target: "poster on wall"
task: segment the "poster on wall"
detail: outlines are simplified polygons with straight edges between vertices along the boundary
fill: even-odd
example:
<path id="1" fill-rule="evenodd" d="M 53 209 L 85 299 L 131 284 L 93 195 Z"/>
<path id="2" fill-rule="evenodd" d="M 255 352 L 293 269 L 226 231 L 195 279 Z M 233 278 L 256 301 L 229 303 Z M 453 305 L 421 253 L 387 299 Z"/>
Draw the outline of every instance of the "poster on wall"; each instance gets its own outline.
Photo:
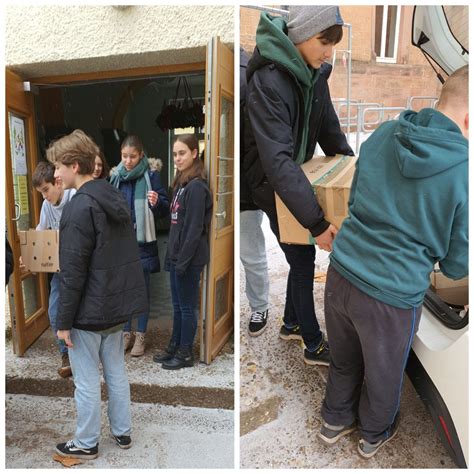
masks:
<path id="1" fill-rule="evenodd" d="M 16 116 L 10 115 L 11 149 L 14 172 L 17 175 L 27 175 L 26 150 L 26 146 L 25 127 L 24 120 Z"/>
<path id="2" fill-rule="evenodd" d="M 18 204 L 19 202 L 21 214 L 21 216 L 29 214 L 28 188 L 27 187 L 27 177 L 23 175 L 16 175 L 17 192 L 15 195 L 15 199 Z"/>

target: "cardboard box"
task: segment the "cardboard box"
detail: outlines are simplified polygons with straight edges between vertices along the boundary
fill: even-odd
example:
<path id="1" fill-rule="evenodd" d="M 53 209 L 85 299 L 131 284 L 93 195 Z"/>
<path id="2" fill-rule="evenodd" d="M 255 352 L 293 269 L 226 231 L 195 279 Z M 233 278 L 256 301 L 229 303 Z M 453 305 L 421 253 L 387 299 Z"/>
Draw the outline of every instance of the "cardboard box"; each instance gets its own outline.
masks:
<path id="1" fill-rule="evenodd" d="M 449 304 L 459 306 L 463 306 L 468 304 L 469 297 L 468 294 L 468 285 L 469 281 L 468 277 L 458 280 L 454 280 L 450 279 L 444 275 L 439 270 L 435 270 L 430 277 L 432 289 L 442 300 Z"/>
<path id="2" fill-rule="evenodd" d="M 19 235 L 20 239 L 20 245 L 22 260 L 27 270 L 34 272 L 59 272 L 59 232 L 56 230 L 35 230 L 31 229 L 27 231 L 20 231 Z"/>
<path id="3" fill-rule="evenodd" d="M 341 155 L 337 155 L 333 157 L 315 156 L 301 166 L 304 173 L 313 187 L 317 199 L 324 212 L 326 220 L 339 229 L 348 214 L 348 203 L 357 157 Z M 307 229 L 300 225 L 277 194 L 275 194 L 280 236 L 281 242 L 296 244 L 315 244 L 315 240 Z"/>

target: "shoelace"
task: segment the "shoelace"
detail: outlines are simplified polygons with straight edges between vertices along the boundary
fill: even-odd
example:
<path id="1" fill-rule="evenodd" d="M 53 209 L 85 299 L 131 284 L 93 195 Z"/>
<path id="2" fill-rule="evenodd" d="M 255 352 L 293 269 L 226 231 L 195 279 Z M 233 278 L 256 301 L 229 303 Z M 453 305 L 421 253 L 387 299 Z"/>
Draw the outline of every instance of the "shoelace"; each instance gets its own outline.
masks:
<path id="1" fill-rule="evenodd" d="M 69 442 L 68 440 L 65 446 L 67 448 L 75 447 L 73 440 L 69 440 Z"/>
<path id="2" fill-rule="evenodd" d="M 256 311 L 251 313 L 250 322 L 256 323 L 260 323 L 264 321 L 264 313 L 262 312 Z"/>

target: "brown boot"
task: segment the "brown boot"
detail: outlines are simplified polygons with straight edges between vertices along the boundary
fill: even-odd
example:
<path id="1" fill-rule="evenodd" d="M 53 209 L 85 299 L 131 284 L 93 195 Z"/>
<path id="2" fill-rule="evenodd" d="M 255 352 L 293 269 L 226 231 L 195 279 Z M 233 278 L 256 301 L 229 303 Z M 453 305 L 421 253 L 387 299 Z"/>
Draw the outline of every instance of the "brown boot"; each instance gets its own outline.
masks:
<path id="1" fill-rule="evenodd" d="M 133 333 L 124 331 L 123 334 L 124 348 L 124 352 L 126 352 L 131 348 L 132 344 L 132 334 Z"/>
<path id="2" fill-rule="evenodd" d="M 136 357 L 138 357 L 144 355 L 145 349 L 145 333 L 137 332 L 135 334 L 135 341 L 133 347 L 131 351 L 131 356 Z"/>
<path id="3" fill-rule="evenodd" d="M 72 376 L 72 372 L 68 355 L 67 351 L 66 353 L 62 353 L 61 357 L 62 357 L 61 367 L 58 369 L 58 373 L 62 378 L 66 378 Z"/>

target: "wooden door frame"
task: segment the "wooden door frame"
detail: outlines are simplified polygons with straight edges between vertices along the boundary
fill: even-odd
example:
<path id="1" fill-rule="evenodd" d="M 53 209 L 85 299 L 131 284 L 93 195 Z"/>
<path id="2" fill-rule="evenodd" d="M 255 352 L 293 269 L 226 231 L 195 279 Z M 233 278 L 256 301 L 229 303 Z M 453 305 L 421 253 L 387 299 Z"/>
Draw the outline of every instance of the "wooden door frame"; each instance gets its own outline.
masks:
<path id="1" fill-rule="evenodd" d="M 6 210 L 6 225 L 14 260 L 17 268 L 11 278 L 8 287 L 10 296 L 9 300 L 14 352 L 20 356 L 24 354 L 26 350 L 42 333 L 48 327 L 49 321 L 44 317 L 47 310 L 46 303 L 48 299 L 47 283 L 45 274 L 37 274 L 40 282 L 39 293 L 39 309 L 25 320 L 25 310 L 23 302 L 23 296 L 22 281 L 31 276 L 31 272 L 20 273 L 18 266 L 20 254 L 20 244 L 19 237 L 14 219 L 16 217 L 14 211 L 15 207 L 14 196 L 8 191 L 13 189 L 13 168 L 11 160 L 11 153 L 9 112 L 19 116 L 25 121 L 25 131 L 27 135 L 28 152 L 27 154 L 28 184 L 31 189 L 31 175 L 38 161 L 37 138 L 34 102 L 33 96 L 23 91 L 21 77 L 6 68 L 5 124 L 5 188 Z M 33 222 L 38 222 L 40 213 L 40 204 L 39 193 L 32 192 L 30 201 L 31 205 L 30 212 L 33 216 Z M 14 316 L 19 312 L 24 315 L 22 319 Z M 37 330 L 28 334 L 28 329 L 33 327 Z M 23 338 L 17 337 L 18 332 L 22 334 Z M 13 294 L 19 296 L 14 299 Z"/>
<path id="2" fill-rule="evenodd" d="M 28 117 L 32 109 L 33 114 L 25 123 L 30 149 L 28 155 L 28 168 L 30 177 L 39 160 L 37 146 L 31 146 L 31 142 L 37 144 L 36 120 L 34 114 L 34 96 L 23 91 L 23 83 L 19 83 L 15 76 L 20 76 L 23 80 L 37 86 L 49 86 L 82 83 L 80 82 L 102 81 L 127 78 L 134 79 L 164 75 L 181 74 L 200 71 L 205 74 L 206 62 L 197 62 L 172 65 L 167 65 L 73 74 L 35 77 L 29 78 L 6 69 L 6 94 L 9 87 L 15 87 L 16 94 L 21 91 L 25 98 L 24 102 L 15 100 L 17 96 L 13 95 L 14 99 L 6 107 L 6 178 L 6 203 L 9 204 L 8 189 L 13 189 L 13 170 L 11 162 L 8 110 L 22 117 Z M 37 274 L 45 283 L 41 286 L 39 292 L 41 304 L 40 310 L 30 316 L 25 325 L 14 320 L 14 311 L 20 311 L 24 312 L 23 301 L 20 297 L 17 304 L 12 304 L 13 298 L 10 298 L 10 306 L 12 322 L 13 339 L 16 343 L 15 333 L 19 331 L 23 332 L 41 316 L 47 309 L 46 303 L 49 297 L 45 274 Z M 6 211 L 7 229 L 15 261 L 18 261 L 20 254 L 19 238 L 16 231 L 16 226 L 14 222 L 11 207 L 7 204 Z M 31 202 L 33 207 L 30 211 L 34 216 L 33 222 L 38 222 L 41 208 L 39 193 L 33 192 Z M 17 294 L 22 294 L 21 281 L 30 275 L 29 271 L 23 275 L 19 279 L 12 276 L 9 287 Z M 15 346 L 15 351 L 22 355 L 26 349 L 22 343 L 20 348 Z"/>
<path id="3" fill-rule="evenodd" d="M 213 167 L 219 167 L 219 145 L 220 115 L 222 100 L 225 96 L 234 103 L 234 111 L 235 113 L 234 74 L 231 70 L 232 84 L 225 84 L 229 87 L 222 88 L 222 83 L 218 81 L 218 72 L 223 63 L 219 54 L 223 50 L 219 48 L 219 37 L 214 37 L 210 43 L 211 47 L 208 46 L 207 59 L 207 64 L 211 63 L 212 67 L 208 67 L 206 73 L 206 134 L 208 145 L 206 149 L 206 168 L 209 178 L 210 189 L 213 196 L 213 216 L 211 221 L 210 248 L 210 264 L 216 259 L 215 250 L 215 239 L 232 237 L 232 250 L 231 267 L 213 275 L 209 264 L 203 273 L 205 284 L 204 298 L 201 307 L 201 311 L 205 318 L 205 324 L 200 333 L 201 341 L 205 341 L 201 348 L 200 358 L 203 362 L 210 363 L 220 350 L 232 332 L 234 325 L 234 312 L 232 295 L 234 295 L 234 245 L 235 219 L 234 211 L 235 203 L 232 207 L 232 223 L 221 230 L 216 230 L 216 210 L 217 196 L 211 179 Z M 214 303 L 216 292 L 216 284 L 220 277 L 224 276 L 229 271 L 228 302 L 228 310 L 216 323 L 214 317 L 210 318 L 209 306 Z M 211 97 L 217 97 L 219 101 L 213 111 Z M 231 68 L 235 67 L 233 59 Z M 212 60 L 215 52 L 216 60 Z M 235 170 L 235 160 L 233 168 Z"/>

